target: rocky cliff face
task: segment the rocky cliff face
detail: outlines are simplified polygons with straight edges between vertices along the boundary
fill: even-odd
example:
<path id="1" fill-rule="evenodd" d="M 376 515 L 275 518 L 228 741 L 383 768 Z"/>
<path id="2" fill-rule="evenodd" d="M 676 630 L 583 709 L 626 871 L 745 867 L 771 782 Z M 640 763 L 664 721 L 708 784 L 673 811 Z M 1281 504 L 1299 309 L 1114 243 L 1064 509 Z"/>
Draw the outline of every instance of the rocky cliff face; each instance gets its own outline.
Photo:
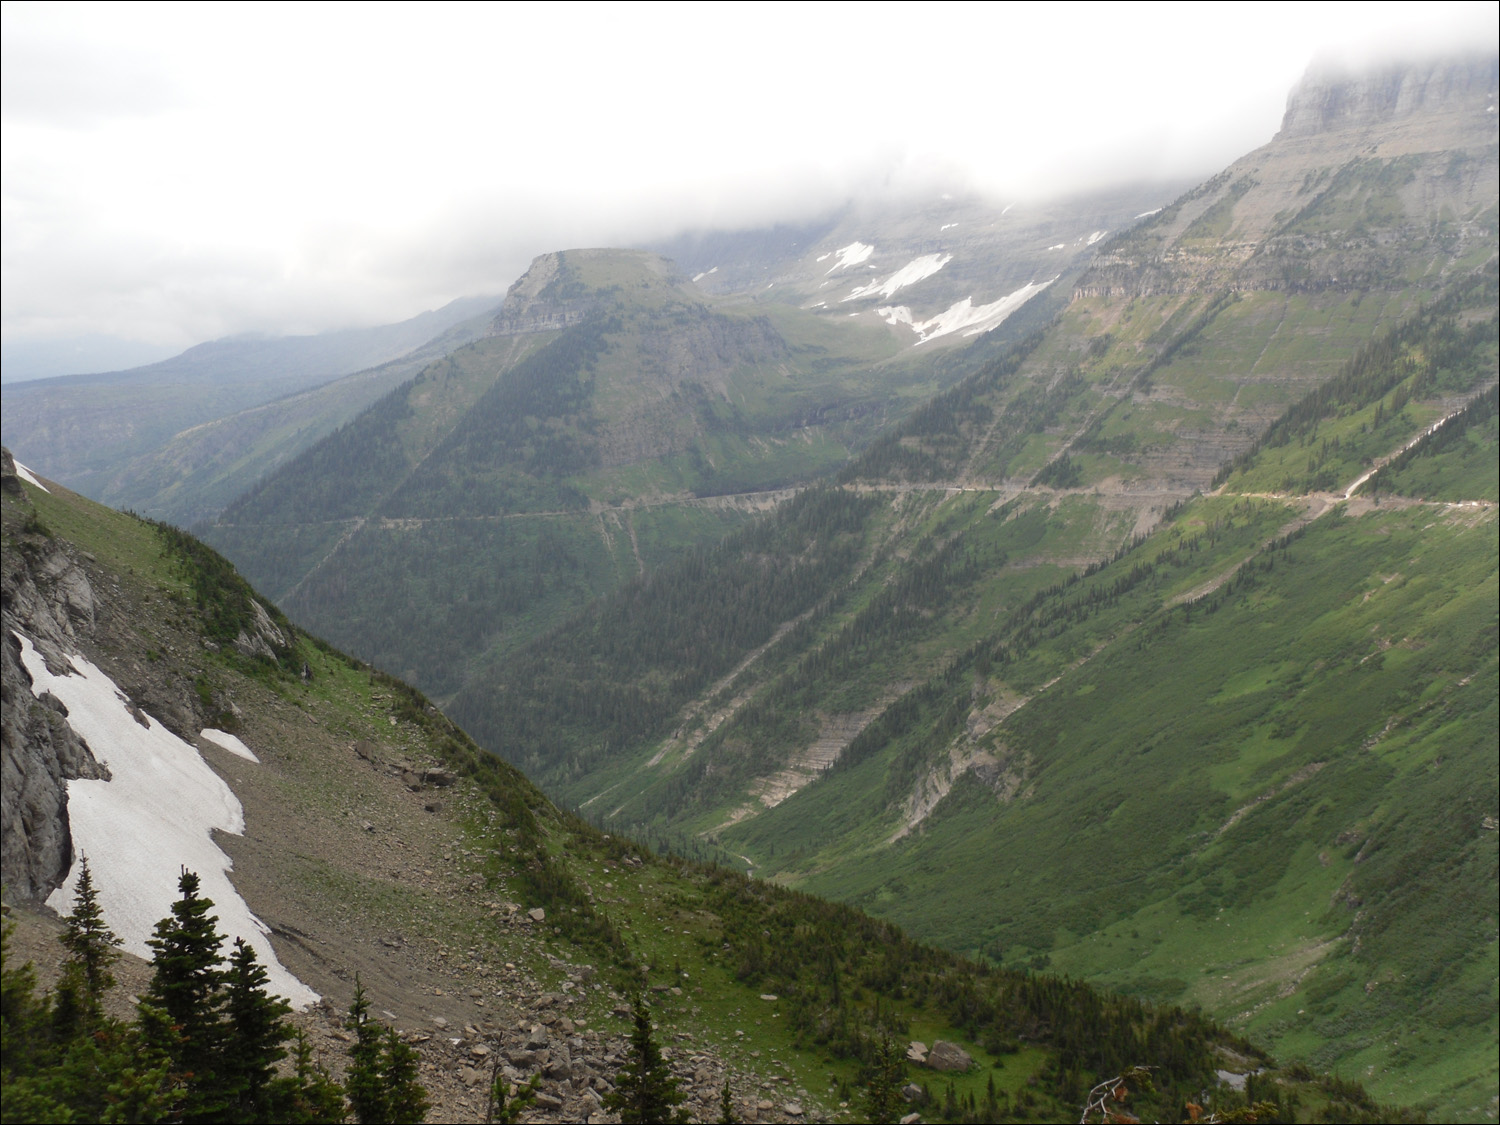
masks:
<path id="1" fill-rule="evenodd" d="M 1393 65 L 1356 74 L 1334 65 L 1316 66 L 1290 94 L 1278 140 L 1353 128 L 1381 126 L 1412 115 L 1454 111 L 1494 115 L 1497 86 L 1497 58 L 1476 56 L 1417 65 Z"/>
<path id="2" fill-rule="evenodd" d="M 512 285 L 488 332 L 493 336 L 509 336 L 559 330 L 581 322 L 590 313 L 610 302 L 601 290 L 610 288 L 610 281 L 626 281 L 631 288 L 674 288 L 684 280 L 670 261 L 650 252 L 590 249 L 546 253 L 535 258 L 525 274 Z"/>
<path id="3" fill-rule="evenodd" d="M 1275 138 L 1133 229 L 1107 243 L 1074 287 L 1074 298 L 1155 297 L 1221 290 L 1317 294 L 1402 288 L 1408 276 L 1444 274 L 1494 239 L 1491 215 L 1496 194 L 1497 62 L 1494 56 L 1399 66 L 1353 74 L 1326 68 L 1313 70 L 1290 94 L 1282 129 Z"/>
<path id="4" fill-rule="evenodd" d="M 76 650 L 78 634 L 94 629 L 96 600 L 87 575 L 62 548 L 29 542 L 13 550 L 7 543 L 0 589 L 0 704 L 4 704 L 0 719 L 0 809 L 4 832 L 0 836 L 0 875 L 9 894 L 21 899 L 43 899 L 62 882 L 72 862 L 72 845 L 67 818 L 67 779 L 108 777 L 108 772 L 67 722 L 68 709 L 49 693 L 34 695 L 31 678 L 20 661 L 19 633 L 27 635 L 51 668 L 61 671 L 69 666 L 66 650 Z M 11 454 L 6 449 L 0 471 L 0 487 L 13 496 L 21 492 Z"/>

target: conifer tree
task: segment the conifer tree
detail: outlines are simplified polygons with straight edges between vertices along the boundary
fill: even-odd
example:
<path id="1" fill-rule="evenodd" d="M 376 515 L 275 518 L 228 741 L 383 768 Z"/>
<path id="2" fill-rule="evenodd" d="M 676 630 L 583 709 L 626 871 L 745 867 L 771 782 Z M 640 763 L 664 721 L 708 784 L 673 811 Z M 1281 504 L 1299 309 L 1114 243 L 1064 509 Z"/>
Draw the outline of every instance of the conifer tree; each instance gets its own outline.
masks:
<path id="1" fill-rule="evenodd" d="M 428 1105 L 426 1093 L 417 1080 L 418 1057 L 415 1051 L 369 1013 L 369 1001 L 356 974 L 356 989 L 345 1026 L 356 1036 L 350 1047 L 350 1064 L 346 1076 L 348 1098 L 357 1120 L 364 1125 L 384 1125 L 397 1122 L 423 1121 Z"/>
<path id="2" fill-rule="evenodd" d="M 867 1119 L 873 1123 L 890 1123 L 897 1119 L 902 1104 L 900 1091 L 906 1073 L 898 1046 L 888 1033 L 881 1039 L 876 1049 L 867 1086 Z"/>
<path id="3" fill-rule="evenodd" d="M 267 993 L 268 973 L 256 958 L 254 948 L 237 937 L 225 977 L 227 1026 L 223 1067 L 223 1086 L 232 1099 L 232 1116 L 239 1121 L 269 1120 L 270 1087 L 276 1072 L 276 1064 L 287 1055 L 285 1044 L 292 1036 L 284 1018 L 291 1012 L 290 1004 Z"/>
<path id="4" fill-rule="evenodd" d="M 220 936 L 211 900 L 199 896 L 199 876 L 183 868 L 178 882 L 182 897 L 173 905 L 171 916 L 160 921 L 148 943 L 153 950 L 154 974 L 141 1007 L 159 1009 L 170 1031 L 160 1045 L 170 1057 L 185 1092 L 184 1115 L 194 1120 L 219 1116 L 233 1092 L 225 1089 L 221 1069 L 227 1029 L 223 1008 Z M 142 1022 L 149 1032 L 161 1037 L 165 1025 L 147 1020 L 143 1014 Z"/>
<path id="5" fill-rule="evenodd" d="M 726 1074 L 721 1092 L 719 1125 L 737 1125 L 739 1120 L 734 1112 L 731 1094 L 730 1081 Z"/>
<path id="6" fill-rule="evenodd" d="M 535 1104 L 537 1094 L 541 1086 L 541 1074 L 535 1074 L 524 1084 L 517 1084 L 515 1091 L 507 1097 L 508 1081 L 501 1067 L 500 1055 L 496 1054 L 491 1077 L 485 1120 L 487 1125 L 515 1125 L 519 1120 L 521 1113 Z"/>
<path id="7" fill-rule="evenodd" d="M 288 1125 L 324 1125 L 328 1123 L 343 1123 L 346 1119 L 346 1109 L 343 1089 L 314 1058 L 312 1047 L 305 1034 L 298 1030 L 293 1037 L 293 1075 L 273 1079 L 269 1099 L 270 1109 L 266 1120 L 284 1122 Z"/>
<path id="8" fill-rule="evenodd" d="M 103 995 L 116 983 L 110 968 L 121 957 L 116 948 L 124 943 L 106 925 L 87 859 L 83 856 L 80 861 L 80 872 L 73 909 L 64 920 L 64 931 L 58 939 L 70 954 L 70 960 L 81 972 L 83 988 L 90 1010 L 97 1014 Z"/>
<path id="9" fill-rule="evenodd" d="M 685 1100 L 654 1039 L 654 1029 L 642 997 L 638 993 L 633 999 L 634 1021 L 629 1060 L 616 1077 L 614 1090 L 602 1100 L 605 1108 L 619 1113 L 623 1125 L 642 1125 L 646 1123 L 681 1123 L 687 1121 L 687 1112 L 677 1107 Z"/>
<path id="10" fill-rule="evenodd" d="M 399 1037 L 394 1029 L 385 1027 L 381 1061 L 388 1121 L 403 1123 L 424 1121 L 429 1105 L 426 1092 L 419 1082 L 419 1057 L 416 1051 Z"/>

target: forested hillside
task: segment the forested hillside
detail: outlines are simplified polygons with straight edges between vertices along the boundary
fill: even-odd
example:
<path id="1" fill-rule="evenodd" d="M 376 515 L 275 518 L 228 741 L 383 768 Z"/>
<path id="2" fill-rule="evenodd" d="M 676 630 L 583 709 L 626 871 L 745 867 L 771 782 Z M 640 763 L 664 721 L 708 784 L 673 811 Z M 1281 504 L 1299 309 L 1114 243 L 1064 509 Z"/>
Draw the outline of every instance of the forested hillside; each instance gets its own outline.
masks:
<path id="1" fill-rule="evenodd" d="M 39 901 L 68 874 L 80 889 L 64 927 L 7 896 L 4 1083 L 6 1112 L 158 1120 L 221 1115 L 241 1120 L 340 1119 L 339 1081 L 360 1120 L 413 1119 L 428 1099 L 440 1121 L 495 1117 L 491 1078 L 506 1098 L 536 1087 L 528 1120 L 569 1121 L 593 1117 L 621 1082 L 634 997 L 645 996 L 690 1111 L 702 1120 L 729 1108 L 743 1120 L 880 1119 L 915 1110 L 927 1120 L 1054 1120 L 1077 1113 L 1092 1086 L 1128 1072 L 1132 1110 L 1176 1118 L 1190 1102 L 1228 1113 L 1252 1104 L 1292 1120 L 1402 1121 L 1405 1111 L 1378 1106 L 1358 1085 L 1277 1066 L 1258 1049 L 1197 1013 L 1112 994 L 1054 976 L 999 969 L 912 940 L 888 921 L 720 868 L 657 857 L 637 843 L 559 811 L 513 768 L 482 751 L 412 688 L 274 618 L 226 562 L 188 535 L 101 508 L 51 482 L 22 484 L 6 455 L 4 486 L 7 798 L 45 783 L 49 748 L 86 715 L 11 673 L 15 650 L 70 698 L 82 678 L 110 677 L 107 701 L 130 727 L 173 732 L 244 802 L 241 830 L 214 836 L 232 857 L 233 888 L 265 923 L 255 957 L 241 945 L 216 969 L 214 912 L 157 827 L 119 827 L 108 860 L 134 887 L 84 880 L 71 856 L 33 898 Z M 263 968 L 269 951 L 325 1000 L 293 1014 L 266 1000 Z M 95 788 L 121 785 L 136 765 L 101 739 Z M 43 824 L 6 816 L 7 888 L 18 849 L 45 836 Z M 179 891 L 157 906 L 143 892 L 142 872 L 156 866 Z M 159 954 L 154 967 L 113 954 L 112 931 Z M 52 995 L 39 1001 L 33 974 L 14 959 L 22 938 Z M 950 1069 L 906 1059 L 911 1040 L 922 1040 Z M 83 800 L 70 782 L 62 817 L 80 817 Z M 246 631 L 277 636 L 279 648 L 255 649 Z M 292 1047 L 291 1071 L 275 1070 L 279 1046 Z M 41 717 L 46 738 L 9 721 Z"/>
<path id="2" fill-rule="evenodd" d="M 1496 205 L 1494 120 L 1467 94 L 1400 116 L 1340 119 L 1311 130 L 1295 94 L 1283 135 L 1102 248 L 1058 320 L 913 413 L 838 475 L 759 525 L 647 576 L 471 679 L 453 703 L 458 721 L 596 822 L 860 904 L 948 945 L 1014 966 L 1049 964 L 1149 996 L 1197 1004 L 1323 1066 L 1358 1067 L 1379 1089 L 1457 1115 L 1481 1111 L 1494 1089 L 1495 557 Z"/>
<path id="3" fill-rule="evenodd" d="M 903 352 L 887 326 L 820 316 L 792 305 L 707 299 L 661 259 L 635 251 L 584 251 L 546 256 L 517 284 L 487 337 L 433 365 L 232 505 L 205 534 L 287 607 L 324 633 L 442 695 L 459 689 L 477 659 L 513 649 L 606 591 L 724 533 L 786 498 L 785 489 L 834 471 L 886 421 L 968 368 L 950 355 Z"/>

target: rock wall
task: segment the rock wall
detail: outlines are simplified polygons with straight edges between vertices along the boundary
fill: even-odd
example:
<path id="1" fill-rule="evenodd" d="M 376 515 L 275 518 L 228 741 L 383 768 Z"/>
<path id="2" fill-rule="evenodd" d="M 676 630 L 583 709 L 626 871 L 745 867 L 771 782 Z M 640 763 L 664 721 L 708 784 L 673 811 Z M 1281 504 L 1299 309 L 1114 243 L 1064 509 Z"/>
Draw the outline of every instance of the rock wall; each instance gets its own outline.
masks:
<path id="1" fill-rule="evenodd" d="M 1497 83 L 1497 57 L 1477 55 L 1468 58 L 1415 65 L 1392 65 L 1356 74 L 1334 65 L 1317 66 L 1291 91 L 1278 139 L 1308 136 L 1331 131 L 1387 124 L 1407 116 L 1461 106 L 1477 113 L 1494 112 Z"/>
<path id="2" fill-rule="evenodd" d="M 42 900 L 63 881 L 72 863 L 72 845 L 68 822 L 66 780 L 74 778 L 108 778 L 108 772 L 69 725 L 67 708 L 48 692 L 36 698 L 30 676 L 20 661 L 21 647 L 17 634 L 24 634 L 54 670 L 70 668 L 66 652 L 77 649 L 78 634 L 93 631 L 96 601 L 87 575 L 64 551 L 38 536 L 6 546 L 0 578 L 0 759 L 0 872 L 8 897 Z M 22 492 L 11 455 L 6 449 L 0 469 L 0 486 L 12 497 Z"/>

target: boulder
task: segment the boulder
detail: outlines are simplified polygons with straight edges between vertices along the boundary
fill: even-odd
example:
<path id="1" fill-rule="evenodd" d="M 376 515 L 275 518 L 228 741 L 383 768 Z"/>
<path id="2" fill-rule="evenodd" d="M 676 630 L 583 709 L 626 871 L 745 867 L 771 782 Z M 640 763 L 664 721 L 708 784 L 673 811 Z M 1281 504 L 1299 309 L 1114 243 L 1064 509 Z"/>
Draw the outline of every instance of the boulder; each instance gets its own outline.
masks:
<path id="1" fill-rule="evenodd" d="M 964 1050 L 951 1042 L 943 1041 L 936 1041 L 926 1059 L 926 1065 L 934 1070 L 963 1072 L 968 1070 L 974 1065 L 972 1057 Z"/>

